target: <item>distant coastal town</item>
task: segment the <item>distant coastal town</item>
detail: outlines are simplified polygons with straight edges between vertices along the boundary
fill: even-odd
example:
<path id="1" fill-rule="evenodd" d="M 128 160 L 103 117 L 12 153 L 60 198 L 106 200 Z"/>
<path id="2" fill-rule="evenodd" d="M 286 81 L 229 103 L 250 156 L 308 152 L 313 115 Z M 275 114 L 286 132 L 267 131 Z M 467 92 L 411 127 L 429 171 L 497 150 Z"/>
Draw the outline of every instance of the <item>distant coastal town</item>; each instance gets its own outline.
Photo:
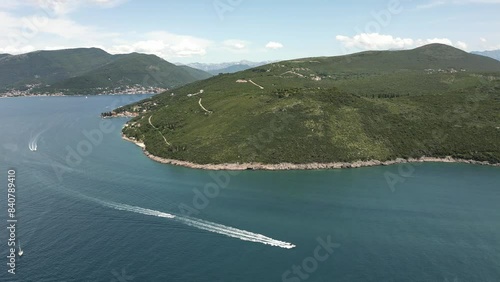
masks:
<path id="1" fill-rule="evenodd" d="M 111 88 L 103 88 L 87 89 L 80 91 L 71 90 L 64 89 L 52 92 L 50 91 L 43 91 L 42 84 L 28 84 L 23 87 L 16 89 L 12 89 L 1 91 L 0 89 L 0 97 L 4 98 L 7 97 L 19 97 L 42 96 L 59 96 L 82 95 L 103 95 L 126 94 L 134 95 L 135 94 L 156 94 L 163 93 L 169 89 L 158 87 L 147 86 L 137 85 L 130 85 Z"/>

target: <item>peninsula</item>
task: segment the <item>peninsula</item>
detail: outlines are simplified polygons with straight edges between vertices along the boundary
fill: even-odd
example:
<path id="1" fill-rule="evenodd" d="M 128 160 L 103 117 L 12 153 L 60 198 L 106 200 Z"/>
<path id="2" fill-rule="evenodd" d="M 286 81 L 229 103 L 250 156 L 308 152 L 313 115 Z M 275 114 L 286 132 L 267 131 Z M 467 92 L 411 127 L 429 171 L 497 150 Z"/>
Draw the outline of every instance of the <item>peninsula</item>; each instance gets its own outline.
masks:
<path id="1" fill-rule="evenodd" d="M 198 168 L 216 169 L 312 169 L 368 166 L 413 161 L 456 161 L 483 164 L 499 164 L 500 157 L 500 62 L 486 57 L 470 54 L 446 45 L 432 44 L 412 50 L 365 52 L 346 56 L 311 58 L 273 63 L 237 73 L 221 75 L 164 92 L 149 99 L 114 110 L 117 112 L 136 112 L 137 116 L 130 120 L 122 131 L 126 138 L 140 144 L 151 158 L 161 162 Z"/>

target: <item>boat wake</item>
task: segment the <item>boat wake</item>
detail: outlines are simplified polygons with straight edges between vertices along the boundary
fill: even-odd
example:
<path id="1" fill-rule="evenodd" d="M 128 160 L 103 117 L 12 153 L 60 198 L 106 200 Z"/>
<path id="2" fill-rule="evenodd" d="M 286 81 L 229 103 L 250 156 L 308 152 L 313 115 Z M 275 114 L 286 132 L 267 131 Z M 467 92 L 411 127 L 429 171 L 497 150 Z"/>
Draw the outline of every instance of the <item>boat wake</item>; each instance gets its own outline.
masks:
<path id="1" fill-rule="evenodd" d="M 159 217 L 173 219 L 177 217 L 174 215 L 158 211 L 148 209 L 129 205 L 110 202 L 107 202 L 99 200 L 94 200 L 106 207 L 116 209 L 116 210 L 132 212 L 147 215 Z"/>
<path id="2" fill-rule="evenodd" d="M 33 134 L 31 137 L 29 145 L 28 145 L 30 150 L 33 151 L 37 151 L 37 144 L 39 139 L 41 135 L 45 130 L 40 132 L 34 137 L 33 138 Z"/>
<path id="3" fill-rule="evenodd" d="M 264 244 L 287 249 L 291 249 L 297 246 L 287 242 L 281 241 L 259 234 L 215 223 L 212 222 L 185 216 L 180 216 L 154 210 L 123 204 L 111 202 L 108 202 L 96 199 L 91 199 L 94 201 L 106 207 L 116 209 L 116 210 L 132 212 L 146 215 L 153 216 L 175 220 L 176 221 L 192 227 L 211 232 L 246 241 Z"/>
<path id="4" fill-rule="evenodd" d="M 36 151 L 37 149 L 37 145 L 36 141 L 31 141 L 29 144 L 29 149 L 32 151 Z"/>
<path id="5" fill-rule="evenodd" d="M 254 242 L 273 246 L 287 249 L 291 249 L 297 247 L 294 244 L 282 241 L 277 240 L 263 235 L 223 225 L 199 219 L 184 217 L 176 217 L 177 221 L 181 222 L 187 225 L 211 232 L 246 241 Z"/>
<path id="6" fill-rule="evenodd" d="M 274 239 L 261 234 L 256 233 L 216 223 L 186 216 L 173 214 L 135 206 L 103 200 L 88 196 L 76 191 L 62 189 L 57 192 L 67 193 L 70 196 L 75 197 L 89 201 L 105 207 L 117 210 L 130 212 L 172 220 L 191 227 L 210 232 L 246 241 L 258 243 L 286 249 L 291 249 L 297 247 L 294 244 Z M 37 176 L 41 179 L 47 179 L 47 175 L 41 174 Z M 54 189 L 54 185 L 49 185 L 50 189 Z"/>

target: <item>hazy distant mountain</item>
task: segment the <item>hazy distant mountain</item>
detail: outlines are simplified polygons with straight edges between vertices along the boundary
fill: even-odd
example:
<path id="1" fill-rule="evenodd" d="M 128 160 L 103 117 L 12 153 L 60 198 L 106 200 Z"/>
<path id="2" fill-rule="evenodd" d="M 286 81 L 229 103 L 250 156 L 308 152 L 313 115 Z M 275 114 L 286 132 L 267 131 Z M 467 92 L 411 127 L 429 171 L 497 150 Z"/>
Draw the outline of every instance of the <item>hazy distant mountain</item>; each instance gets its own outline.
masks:
<path id="1" fill-rule="evenodd" d="M 226 74 L 227 73 L 235 73 L 241 71 L 247 70 L 253 68 L 253 66 L 243 64 L 240 64 L 236 65 L 232 65 L 225 68 L 212 70 L 206 71 L 214 75 L 217 75 L 222 73 Z"/>
<path id="2" fill-rule="evenodd" d="M 98 48 L 81 48 L 51 51 L 39 51 L 18 55 L 0 54 L 0 91 L 7 92 L 14 90 L 21 90 L 32 89 L 32 93 L 43 91 L 48 91 L 48 93 L 61 91 L 66 94 L 81 93 L 92 93 L 95 89 L 102 88 L 113 89 L 119 87 L 136 86 L 166 88 L 176 87 L 213 76 L 209 73 L 189 67 L 179 67 L 153 55 L 146 55 L 137 53 L 112 55 Z"/>
<path id="3" fill-rule="evenodd" d="M 208 72 L 195 68 L 188 66 L 177 66 L 179 67 L 182 69 L 183 69 L 190 73 L 192 76 L 197 78 L 197 80 L 200 80 L 208 78 L 212 76 L 210 72 Z"/>
<path id="4" fill-rule="evenodd" d="M 271 63 L 271 61 L 263 62 L 254 62 L 244 60 L 237 62 L 230 62 L 213 64 L 197 63 L 188 64 L 188 66 L 208 72 L 212 74 L 216 75 L 220 73 L 233 73 L 241 71 Z"/>
<path id="5" fill-rule="evenodd" d="M 474 54 L 485 56 L 495 59 L 500 61 L 500 50 L 495 50 L 491 51 L 479 51 L 471 52 Z"/>

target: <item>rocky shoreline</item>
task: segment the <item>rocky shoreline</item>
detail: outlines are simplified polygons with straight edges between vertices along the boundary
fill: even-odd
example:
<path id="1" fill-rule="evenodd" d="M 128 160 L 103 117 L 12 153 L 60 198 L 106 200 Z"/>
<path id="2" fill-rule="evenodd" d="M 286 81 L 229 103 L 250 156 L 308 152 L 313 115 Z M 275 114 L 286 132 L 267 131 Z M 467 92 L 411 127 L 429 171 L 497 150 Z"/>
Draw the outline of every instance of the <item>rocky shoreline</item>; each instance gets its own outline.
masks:
<path id="1" fill-rule="evenodd" d="M 117 112 L 111 112 L 101 113 L 101 118 L 105 119 L 110 118 L 133 118 L 139 116 L 139 113 L 135 112 L 130 112 L 128 111 L 116 113 Z M 133 142 L 135 141 L 130 141 Z"/>
<path id="2" fill-rule="evenodd" d="M 31 97 L 78 97 L 99 96 L 108 96 L 129 95 L 155 95 L 159 93 L 144 92 L 134 93 L 119 93 L 121 92 L 114 93 L 110 93 L 98 92 L 94 94 L 64 94 L 61 92 L 57 93 L 33 93 L 21 95 L 12 95 L 9 93 L 0 93 L 0 98 L 10 98 Z"/>
<path id="3" fill-rule="evenodd" d="M 317 170 L 336 169 L 357 168 L 379 166 L 386 166 L 407 163 L 423 163 L 427 162 L 444 163 L 462 163 L 500 167 L 500 163 L 493 164 L 488 162 L 482 161 L 459 159 L 449 157 L 443 158 L 429 157 L 413 158 L 407 159 L 399 158 L 395 160 L 385 161 L 372 160 L 368 161 L 344 162 L 322 163 L 297 164 L 289 163 L 272 164 L 252 163 L 246 163 L 202 164 L 198 164 L 186 161 L 162 158 L 154 155 L 148 152 L 144 143 L 131 139 L 122 134 L 123 139 L 133 143 L 142 148 L 145 155 L 151 159 L 159 163 L 180 166 L 195 169 L 219 171 L 220 170 L 234 171 L 251 170 L 265 170 L 272 171 L 295 170 Z"/>

